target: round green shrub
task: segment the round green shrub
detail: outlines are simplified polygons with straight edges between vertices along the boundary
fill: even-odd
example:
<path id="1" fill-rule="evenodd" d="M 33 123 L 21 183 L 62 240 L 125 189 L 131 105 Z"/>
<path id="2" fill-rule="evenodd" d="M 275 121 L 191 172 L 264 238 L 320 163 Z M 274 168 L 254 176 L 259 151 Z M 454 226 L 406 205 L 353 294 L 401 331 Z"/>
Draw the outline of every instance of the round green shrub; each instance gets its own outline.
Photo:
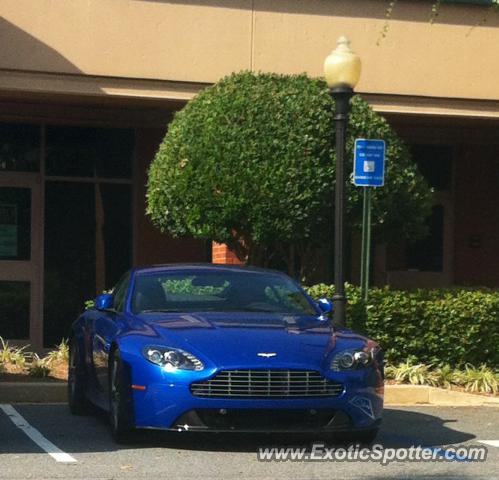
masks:
<path id="1" fill-rule="evenodd" d="M 147 212 L 157 226 L 175 236 L 190 235 L 196 238 L 226 243 L 246 257 L 249 263 L 263 264 L 262 259 L 278 253 L 287 257 L 302 255 L 312 247 L 328 243 L 332 225 L 335 163 L 333 113 L 334 105 L 324 81 L 301 75 L 258 74 L 243 72 L 231 75 L 204 90 L 176 114 L 150 168 L 147 195 Z M 373 192 L 373 225 L 375 233 L 388 237 L 393 235 L 418 236 L 424 232 L 424 222 L 430 210 L 431 191 L 410 158 L 408 150 L 383 118 L 374 112 L 364 100 L 357 96 L 352 99 L 347 142 L 347 171 L 352 171 L 354 138 L 380 138 L 386 140 L 386 186 Z M 348 226 L 352 229 L 360 228 L 362 191 L 347 181 Z"/>

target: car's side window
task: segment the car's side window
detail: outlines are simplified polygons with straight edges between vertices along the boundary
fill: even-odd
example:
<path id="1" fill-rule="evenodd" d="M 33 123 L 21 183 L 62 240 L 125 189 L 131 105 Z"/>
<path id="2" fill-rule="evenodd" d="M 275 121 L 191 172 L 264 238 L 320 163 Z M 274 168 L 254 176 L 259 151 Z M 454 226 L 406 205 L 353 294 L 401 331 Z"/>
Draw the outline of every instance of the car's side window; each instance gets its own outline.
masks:
<path id="1" fill-rule="evenodd" d="M 127 272 L 120 280 L 116 286 L 113 290 L 114 300 L 114 309 L 118 312 L 122 312 L 124 309 L 125 300 L 130 278 L 130 272 Z"/>

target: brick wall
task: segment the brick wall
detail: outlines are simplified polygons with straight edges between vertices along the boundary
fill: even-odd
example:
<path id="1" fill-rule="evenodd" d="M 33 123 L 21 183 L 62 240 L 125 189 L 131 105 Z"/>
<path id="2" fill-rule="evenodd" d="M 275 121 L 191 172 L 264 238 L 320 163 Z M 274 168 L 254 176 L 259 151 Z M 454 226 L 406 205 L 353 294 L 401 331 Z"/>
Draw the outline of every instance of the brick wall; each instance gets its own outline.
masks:
<path id="1" fill-rule="evenodd" d="M 214 242 L 212 244 L 212 263 L 219 264 L 225 264 L 240 265 L 244 264 L 236 255 L 233 251 L 228 248 L 227 245 Z"/>
<path id="2" fill-rule="evenodd" d="M 134 265 L 141 265 L 186 262 L 202 262 L 207 261 L 207 250 L 205 242 L 189 238 L 175 239 L 168 235 L 163 233 L 151 223 L 150 219 L 145 215 L 147 174 L 149 166 L 165 133 L 164 129 L 153 128 L 136 129 L 136 166 L 134 204 L 135 226 L 135 238 Z"/>

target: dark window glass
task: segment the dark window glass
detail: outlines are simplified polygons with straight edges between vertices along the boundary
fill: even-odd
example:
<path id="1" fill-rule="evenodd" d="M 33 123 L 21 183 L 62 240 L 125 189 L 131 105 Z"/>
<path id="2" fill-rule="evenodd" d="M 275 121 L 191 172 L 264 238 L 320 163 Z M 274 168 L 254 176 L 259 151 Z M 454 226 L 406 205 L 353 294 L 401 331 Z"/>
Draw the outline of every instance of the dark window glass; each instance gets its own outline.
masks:
<path id="1" fill-rule="evenodd" d="M 40 127 L 34 125 L 14 124 L 10 124 L 0 123 L 0 171 L 8 171 L 35 172 L 39 170 L 40 144 Z"/>
<path id="2" fill-rule="evenodd" d="M 134 142 L 133 135 L 133 130 L 127 129 L 72 127 L 60 127 L 52 126 L 47 128 L 46 145 L 46 174 L 53 176 L 65 176 L 92 177 L 96 175 L 103 178 L 131 178 Z"/>
<path id="3" fill-rule="evenodd" d="M 443 267 L 443 243 L 444 211 L 443 206 L 439 205 L 433 207 L 431 214 L 427 221 L 429 234 L 426 238 L 409 244 L 407 248 L 407 268 L 422 271 L 442 271 Z"/>
<path id="4" fill-rule="evenodd" d="M 410 148 L 414 160 L 417 164 L 420 171 L 431 187 L 438 191 L 444 191 L 451 190 L 452 182 L 452 171 L 453 151 L 452 147 L 446 146 L 424 145 L 414 145 Z"/>
<path id="5" fill-rule="evenodd" d="M 71 176 L 90 177 L 94 176 L 94 168 L 95 158 L 97 154 L 94 140 L 91 133 L 93 129 L 85 129 L 74 127 L 47 127 L 46 134 L 46 174 L 57 176 Z"/>
<path id="6" fill-rule="evenodd" d="M 130 185 L 113 184 L 101 184 L 97 187 L 99 190 L 102 198 L 103 212 L 103 227 L 105 251 L 105 277 L 107 286 L 114 285 L 120 278 L 124 271 L 128 270 L 131 266 L 132 244 L 132 225 L 131 202 L 131 189 Z"/>
<path id="7" fill-rule="evenodd" d="M 94 298 L 96 291 L 96 270 L 105 271 L 105 286 L 114 285 L 131 265 L 132 237 L 131 204 L 131 185 L 82 183 L 46 181 L 45 244 L 45 345 L 52 345 L 68 334 L 68 328 L 82 310 L 85 300 Z M 96 225 L 102 225 L 102 234 L 104 246 L 103 260 L 96 260 L 96 252 L 97 236 Z"/>
<path id="8" fill-rule="evenodd" d="M 95 297 L 95 273 L 96 269 L 95 256 L 96 237 L 95 232 L 95 193 L 93 184 L 47 181 L 45 189 L 45 275 L 44 298 L 44 341 L 46 346 L 52 346 L 68 334 L 70 325 L 83 309 L 84 301 Z"/>
<path id="9" fill-rule="evenodd" d="M 29 260 L 31 256 L 31 190 L 26 188 L 22 188 L 0 187 L 0 260 Z"/>
<path id="10" fill-rule="evenodd" d="M 97 157 L 96 170 L 97 176 L 103 178 L 118 178 L 129 179 L 132 175 L 132 170 L 134 143 L 134 138 L 133 131 L 128 129 L 107 129 L 103 132 L 100 132 L 100 137 L 99 141 L 101 154 Z"/>
<path id="11" fill-rule="evenodd" d="M 224 271 L 189 271 L 181 272 L 165 272 L 138 275 L 135 279 L 132 300 L 132 308 L 135 313 L 154 311 L 186 312 L 207 311 L 281 313 L 303 315 L 313 315 L 317 314 L 306 297 L 295 283 L 286 276 L 273 274 L 247 273 Z"/>
<path id="12" fill-rule="evenodd" d="M 0 337 L 7 339 L 25 339 L 29 338 L 30 310 L 30 283 L 23 281 L 0 281 Z"/>

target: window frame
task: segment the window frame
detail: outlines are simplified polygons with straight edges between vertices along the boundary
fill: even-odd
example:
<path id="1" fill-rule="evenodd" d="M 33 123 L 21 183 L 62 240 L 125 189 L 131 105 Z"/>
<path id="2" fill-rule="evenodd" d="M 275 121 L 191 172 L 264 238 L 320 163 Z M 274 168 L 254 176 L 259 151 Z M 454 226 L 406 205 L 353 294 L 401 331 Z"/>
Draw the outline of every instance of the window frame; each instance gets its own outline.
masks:
<path id="1" fill-rule="evenodd" d="M 129 270 L 123 275 L 115 286 L 112 290 L 113 300 L 113 309 L 118 313 L 123 313 L 125 309 L 127 294 L 129 289 L 131 276 L 131 271 Z M 119 292 L 120 296 L 123 291 L 123 295 L 122 297 L 117 297 Z M 118 302 L 118 298 L 119 298 L 119 305 Z"/>

